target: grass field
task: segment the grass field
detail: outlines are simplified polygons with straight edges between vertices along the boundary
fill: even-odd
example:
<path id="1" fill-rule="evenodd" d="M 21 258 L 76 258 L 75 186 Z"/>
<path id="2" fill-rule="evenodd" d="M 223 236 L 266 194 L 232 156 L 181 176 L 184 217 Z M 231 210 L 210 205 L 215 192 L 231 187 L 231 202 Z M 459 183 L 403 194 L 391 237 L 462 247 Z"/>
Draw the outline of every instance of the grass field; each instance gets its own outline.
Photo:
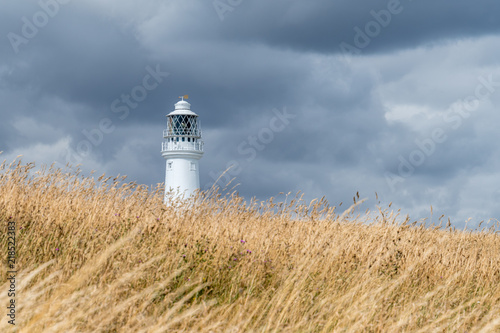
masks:
<path id="1" fill-rule="evenodd" d="M 0 236 L 3 251 L 2 280 L 0 284 L 1 332 L 196 332 L 500 332 L 500 236 L 494 228 L 471 231 L 457 230 L 451 226 L 435 227 L 407 220 L 404 224 L 396 224 L 396 214 L 383 209 L 378 212 L 357 216 L 350 210 L 334 209 L 321 200 L 306 204 L 297 197 L 288 197 L 287 202 L 246 202 L 236 195 L 202 194 L 195 203 L 163 205 L 162 191 L 124 182 L 122 178 L 84 177 L 77 172 L 48 169 L 33 173 L 33 164 L 16 163 L 0 167 L 0 220 L 5 231 Z M 16 328 L 7 322 L 8 289 L 7 276 L 7 221 L 16 222 Z"/>

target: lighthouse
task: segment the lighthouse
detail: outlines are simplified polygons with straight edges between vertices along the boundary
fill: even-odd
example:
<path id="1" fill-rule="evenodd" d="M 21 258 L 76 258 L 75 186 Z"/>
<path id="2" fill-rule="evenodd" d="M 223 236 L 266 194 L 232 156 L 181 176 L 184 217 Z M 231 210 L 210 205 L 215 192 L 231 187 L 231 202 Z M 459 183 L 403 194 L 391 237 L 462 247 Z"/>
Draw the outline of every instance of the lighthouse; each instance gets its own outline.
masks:
<path id="1" fill-rule="evenodd" d="M 191 110 L 191 104 L 184 100 L 189 97 L 185 94 L 175 105 L 175 109 L 167 115 L 167 128 L 163 131 L 163 136 L 165 140 L 162 144 L 162 155 L 166 160 L 165 191 L 164 201 L 167 202 L 167 196 L 170 191 L 176 197 L 188 198 L 200 187 L 199 176 L 199 161 L 203 154 L 203 144 L 200 123 L 198 115 Z"/>

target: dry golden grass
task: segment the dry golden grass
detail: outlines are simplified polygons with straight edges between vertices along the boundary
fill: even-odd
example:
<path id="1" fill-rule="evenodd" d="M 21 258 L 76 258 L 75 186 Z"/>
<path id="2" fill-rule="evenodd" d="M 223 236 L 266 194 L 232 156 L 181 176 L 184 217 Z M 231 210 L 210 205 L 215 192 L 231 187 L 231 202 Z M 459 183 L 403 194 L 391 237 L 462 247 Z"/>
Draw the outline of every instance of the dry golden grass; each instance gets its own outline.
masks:
<path id="1" fill-rule="evenodd" d="M 285 203 L 263 202 L 245 202 L 238 195 L 203 194 L 191 205 L 163 206 L 161 189 L 150 189 L 110 178 L 96 180 L 53 168 L 30 175 L 33 165 L 17 163 L 0 167 L 0 219 L 5 230 L 9 219 L 17 222 L 17 328 L 19 332 L 406 332 L 500 332 L 500 236 L 492 229 L 473 232 L 395 222 L 396 215 L 386 211 L 355 218 L 349 210 L 340 216 L 322 200 L 305 204 L 297 197 Z M 8 284 L 1 282 L 0 303 L 6 312 Z M 15 331 L 2 314 L 0 332 Z M 6 250 L 7 236 L 1 233 L 1 247 Z M 6 259 L 0 273 L 6 277 Z"/>

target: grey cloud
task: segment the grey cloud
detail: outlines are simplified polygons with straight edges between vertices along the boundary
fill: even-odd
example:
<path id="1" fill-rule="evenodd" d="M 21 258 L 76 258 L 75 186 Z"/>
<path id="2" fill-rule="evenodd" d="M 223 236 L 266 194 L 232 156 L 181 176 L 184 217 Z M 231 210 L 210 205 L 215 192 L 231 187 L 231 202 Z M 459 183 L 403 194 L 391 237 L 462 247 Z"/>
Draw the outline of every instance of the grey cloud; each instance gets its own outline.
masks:
<path id="1" fill-rule="evenodd" d="M 387 8 L 389 1 L 354 2 L 350 1 L 244 1 L 220 21 L 211 1 L 149 3 L 138 11 L 137 3 L 121 2 L 74 2 L 61 10 L 18 54 L 14 53 L 7 38 L 2 39 L 0 53 L 0 149 L 5 151 L 4 156 L 25 152 L 27 161 L 33 156 L 49 164 L 57 153 L 63 155 L 87 138 L 82 132 L 98 129 L 100 120 L 108 118 L 114 127 L 83 161 L 86 171 L 128 174 L 128 179 L 147 184 L 163 183 L 164 163 L 159 151 L 165 116 L 171 110 L 179 95 L 189 94 L 193 110 L 200 115 L 206 140 L 206 151 L 200 165 L 202 184 L 211 183 L 213 174 L 223 171 L 229 161 L 241 161 L 244 167 L 236 176 L 239 192 L 247 198 L 256 196 L 262 199 L 283 192 L 304 190 L 308 199 L 325 195 L 334 206 L 341 202 L 348 206 L 357 191 L 371 199 L 364 207 L 374 208 L 376 191 L 384 203 L 393 202 L 417 219 L 429 216 L 429 206 L 462 222 L 467 214 L 479 218 L 500 216 L 495 204 L 498 193 L 498 133 L 494 124 L 498 123 L 499 92 L 495 93 L 455 130 L 442 120 L 442 114 L 455 102 L 473 93 L 480 75 L 487 75 L 498 68 L 499 22 L 496 17 L 500 4 L 494 1 L 400 1 L 403 8 L 357 57 L 346 60 L 339 49 L 340 42 L 353 43 L 355 25 L 361 27 L 374 18 L 369 11 Z M 415 140 L 428 138 L 433 128 L 444 127 L 448 137 L 393 193 L 386 181 L 385 172 L 397 173 L 400 155 L 406 158 L 416 149 Z M 143 81 L 147 66 L 158 66 L 171 74 L 122 120 L 110 105 Z M 269 125 L 274 110 L 285 108 L 296 117 L 248 163 L 237 146 Z M 40 8 L 36 3 L 11 3 L 0 15 L 0 28 L 3 34 L 21 29 L 21 16 L 29 17 Z M 386 115 L 397 110 L 400 120 L 388 121 Z M 48 149 L 47 161 L 34 147 Z"/>

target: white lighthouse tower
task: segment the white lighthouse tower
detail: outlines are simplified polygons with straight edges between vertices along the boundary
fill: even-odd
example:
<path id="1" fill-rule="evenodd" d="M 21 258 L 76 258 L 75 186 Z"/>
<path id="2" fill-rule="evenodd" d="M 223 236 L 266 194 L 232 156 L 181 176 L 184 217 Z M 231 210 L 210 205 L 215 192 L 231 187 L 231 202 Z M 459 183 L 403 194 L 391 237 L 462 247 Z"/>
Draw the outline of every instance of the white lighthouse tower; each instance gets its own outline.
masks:
<path id="1" fill-rule="evenodd" d="M 195 190 L 200 188 L 199 175 L 199 160 L 203 154 L 203 142 L 201 136 L 201 131 L 200 122 L 197 114 L 191 111 L 191 104 L 184 100 L 188 95 L 180 97 L 182 99 L 174 105 L 176 109 L 167 115 L 167 128 L 163 134 L 166 141 L 162 143 L 162 155 L 166 160 L 165 193 L 165 203 L 167 200 L 167 194 L 172 191 L 174 196 L 187 198 L 191 196 Z"/>

